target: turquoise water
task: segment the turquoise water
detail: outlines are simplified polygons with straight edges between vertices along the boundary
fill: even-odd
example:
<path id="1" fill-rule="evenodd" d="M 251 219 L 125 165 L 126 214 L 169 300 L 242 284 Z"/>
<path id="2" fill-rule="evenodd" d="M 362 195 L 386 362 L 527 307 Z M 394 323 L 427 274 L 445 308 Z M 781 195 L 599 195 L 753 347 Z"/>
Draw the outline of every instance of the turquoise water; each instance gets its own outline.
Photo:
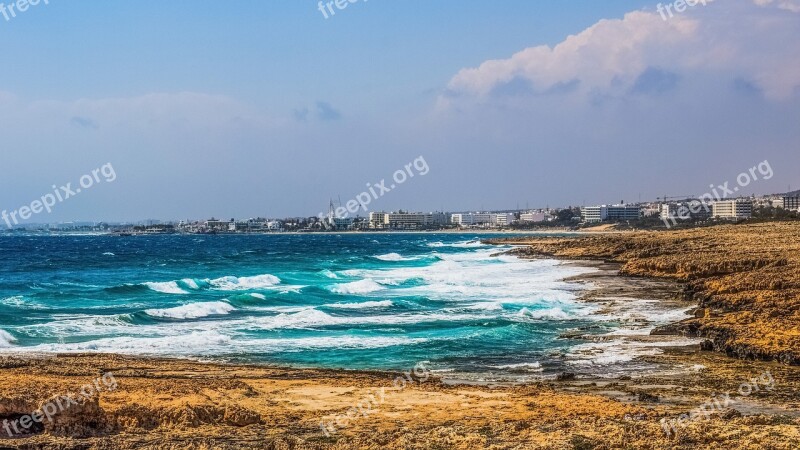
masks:
<path id="1" fill-rule="evenodd" d="M 587 349 L 585 341 L 559 337 L 568 331 L 582 330 L 592 335 L 626 334 L 623 322 L 599 313 L 597 307 L 575 301 L 585 287 L 563 279 L 594 270 L 547 260 L 526 261 L 510 256 L 496 256 L 503 248 L 483 246 L 474 235 L 442 234 L 346 234 L 334 235 L 174 236 L 0 236 L 0 352 L 107 352 L 314 367 L 405 370 L 424 360 L 436 371 L 494 377 L 535 375 L 577 368 L 608 365 L 630 360 L 599 346 Z"/>

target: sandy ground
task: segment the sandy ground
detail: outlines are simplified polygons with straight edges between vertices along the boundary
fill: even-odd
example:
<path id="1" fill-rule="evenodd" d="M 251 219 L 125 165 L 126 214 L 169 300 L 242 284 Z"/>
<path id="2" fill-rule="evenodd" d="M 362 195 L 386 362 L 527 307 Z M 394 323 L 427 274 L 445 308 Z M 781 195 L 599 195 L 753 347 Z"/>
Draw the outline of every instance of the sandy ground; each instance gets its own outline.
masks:
<path id="1" fill-rule="evenodd" d="M 210 448 L 339 449 L 353 448 L 428 449 L 472 449 L 495 448 L 555 449 L 634 448 L 797 449 L 800 444 L 800 402 L 796 394 L 800 376 L 796 368 L 765 363 L 745 364 L 737 360 L 686 350 L 679 354 L 663 356 L 705 367 L 681 376 L 604 380 L 551 381 L 521 386 L 476 386 L 450 385 L 439 380 L 412 378 L 404 384 L 395 381 L 400 374 L 287 369 L 195 363 L 181 360 L 158 360 L 112 356 L 63 356 L 32 359 L 3 358 L 0 376 L 0 403 L 5 421 L 43 408 L 55 396 L 81 397 L 80 388 L 105 373 L 113 373 L 116 389 L 101 383 L 98 392 L 65 409 L 51 422 L 44 419 L 44 428 L 29 436 L 2 440 L 2 448 L 108 449 L 113 448 Z M 672 419 L 695 408 L 724 391 L 734 392 L 735 406 L 755 415 L 742 416 L 733 408 L 724 408 L 675 428 L 677 436 L 667 437 L 659 419 Z M 741 384 L 768 371 L 774 383 L 758 382 L 759 390 L 743 398 L 736 392 Z"/>

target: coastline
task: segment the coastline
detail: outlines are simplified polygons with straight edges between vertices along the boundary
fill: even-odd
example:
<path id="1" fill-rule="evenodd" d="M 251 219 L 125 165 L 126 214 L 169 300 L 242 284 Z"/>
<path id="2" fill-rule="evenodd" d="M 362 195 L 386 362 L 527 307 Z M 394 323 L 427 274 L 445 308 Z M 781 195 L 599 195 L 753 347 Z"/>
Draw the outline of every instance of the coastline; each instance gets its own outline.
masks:
<path id="1" fill-rule="evenodd" d="M 699 304 L 695 316 L 658 331 L 662 333 L 704 338 L 703 348 L 750 360 L 778 361 L 792 365 L 800 365 L 800 242 L 791 238 L 800 235 L 800 224 L 793 222 L 721 226 L 668 232 L 636 232 L 624 234 L 580 237 L 567 239 L 555 237 L 485 239 L 485 243 L 518 246 L 508 253 L 524 258 L 547 257 L 568 260 L 606 261 L 620 264 L 620 276 L 678 281 L 684 286 L 682 296 Z"/>
<path id="2" fill-rule="evenodd" d="M 178 359 L 126 356 L 110 354 L 0 355 L 0 419 L 13 420 L 42 408 L 53 397 L 77 392 L 83 385 L 105 373 L 113 373 L 119 387 L 66 410 L 56 423 L 46 423 L 35 433 L 10 439 L 0 435 L 2 448 L 123 449 L 146 448 L 160 449 L 207 448 L 234 449 L 278 448 L 317 449 L 381 448 L 514 449 L 713 448 L 738 449 L 760 448 L 795 449 L 800 445 L 800 372 L 797 367 L 773 362 L 740 360 L 693 346 L 665 346 L 656 354 L 636 357 L 663 370 L 611 377 L 580 375 L 518 383 L 470 383 L 452 379 L 383 372 L 293 368 L 259 365 L 209 363 Z M 550 256 L 571 264 L 594 267 L 599 270 L 570 278 L 570 282 L 591 284 L 593 288 L 583 291 L 579 301 L 596 304 L 614 314 L 645 297 L 675 310 L 695 308 L 697 297 L 685 295 L 687 282 L 671 277 L 626 276 L 631 266 L 620 257 L 591 256 L 604 248 L 594 240 L 636 239 L 637 234 L 622 236 L 575 237 L 541 236 L 534 245 L 565 246 Z M 736 400 L 701 417 L 674 426 L 681 414 L 687 414 L 728 392 Z M 756 382 L 757 391 L 739 395 L 742 386 L 764 378 L 767 373 L 772 385 Z M 538 258 L 527 244 L 512 251 L 519 256 Z M 335 432 L 326 434 L 323 424 L 334 424 Z M 580 245 L 581 239 L 592 239 L 592 246 Z M 681 334 L 674 326 L 673 338 Z M 407 380 L 398 386 L 398 376 Z M 671 336 L 656 335 L 658 341 Z"/>
<path id="3" fill-rule="evenodd" d="M 800 445 L 800 410 L 796 394 L 800 381 L 789 367 L 759 362 L 762 367 L 741 367 L 742 362 L 729 358 L 713 362 L 714 354 L 673 354 L 660 357 L 702 363 L 706 367 L 684 375 L 656 375 L 639 378 L 550 381 L 509 386 L 483 386 L 443 383 L 440 379 L 416 380 L 400 387 L 392 382 L 403 374 L 202 363 L 180 360 L 131 357 L 115 355 L 58 355 L 34 358 L 0 357 L 0 405 L 4 419 L 30 413 L 54 396 L 77 392 L 81 385 L 103 373 L 113 373 L 119 387 L 66 411 L 55 425 L 45 422 L 43 431 L 29 437 L 2 440 L 3 448 L 122 449 L 218 448 L 223 449 L 289 448 L 316 449 L 373 448 L 405 449 L 438 447 L 459 449 L 500 448 L 560 449 L 620 447 L 666 449 L 679 445 L 690 448 L 750 448 L 754 445 L 779 449 L 793 449 Z M 689 423 L 674 436 L 666 436 L 661 420 L 682 415 L 723 390 L 735 391 L 738 384 L 769 369 L 777 389 L 761 391 L 737 405 L 746 408 L 746 417 L 730 407 Z M 378 392 L 384 394 L 362 414 L 349 414 Z M 327 436 L 321 429 L 321 420 L 337 424 L 336 432 Z"/>

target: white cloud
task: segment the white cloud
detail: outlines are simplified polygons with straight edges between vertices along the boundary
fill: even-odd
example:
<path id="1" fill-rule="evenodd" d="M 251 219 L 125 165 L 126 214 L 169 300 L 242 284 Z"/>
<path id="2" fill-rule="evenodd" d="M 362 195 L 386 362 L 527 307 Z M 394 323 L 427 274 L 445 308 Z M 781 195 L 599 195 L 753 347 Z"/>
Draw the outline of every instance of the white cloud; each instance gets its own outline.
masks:
<path id="1" fill-rule="evenodd" d="M 800 85 L 800 25 L 794 12 L 798 8 L 797 0 L 755 0 L 757 6 L 750 0 L 728 0 L 693 8 L 666 21 L 656 12 L 637 11 L 626 14 L 623 19 L 603 20 L 576 35 L 570 36 L 554 47 L 540 46 L 525 49 L 507 59 L 487 61 L 476 68 L 463 69 L 450 80 L 446 94 L 440 98 L 440 105 L 449 105 L 460 97 L 488 99 L 508 85 L 527 85 L 533 93 L 546 93 L 569 84 L 577 93 L 615 95 L 628 92 L 641 82 L 640 76 L 650 69 L 687 77 L 698 75 L 716 75 L 745 80 L 759 89 L 770 99 L 781 100 L 792 96 Z"/>
<path id="2" fill-rule="evenodd" d="M 800 12 L 800 0 L 754 0 L 755 3 L 760 6 L 769 6 L 775 4 L 778 8 L 794 12 Z"/>

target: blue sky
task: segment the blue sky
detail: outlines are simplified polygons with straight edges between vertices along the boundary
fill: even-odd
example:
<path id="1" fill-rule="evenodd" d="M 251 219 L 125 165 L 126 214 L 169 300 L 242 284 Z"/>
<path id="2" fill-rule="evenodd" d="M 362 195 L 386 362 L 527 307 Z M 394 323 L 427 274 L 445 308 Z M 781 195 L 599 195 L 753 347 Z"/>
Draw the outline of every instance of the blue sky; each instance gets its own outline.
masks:
<path id="1" fill-rule="evenodd" d="M 153 92 L 192 91 L 243 97 L 278 113 L 307 101 L 325 97 L 338 103 L 359 105 L 407 99 L 410 93 L 422 98 L 441 88 L 455 71 L 494 58 L 508 56 L 532 43 L 556 44 L 567 34 L 578 32 L 602 18 L 619 17 L 633 9 L 653 6 L 647 2 L 625 1 L 597 2 L 527 1 L 479 2 L 415 0 L 399 2 L 376 0 L 355 3 L 328 20 L 317 10 L 318 2 L 306 0 L 237 1 L 228 3 L 200 1 L 191 2 L 51 0 L 51 5 L 34 7 L 0 27 L 2 41 L 24 43 L 4 49 L 3 89 L 31 99 L 70 99 L 142 95 Z"/>
<path id="2" fill-rule="evenodd" d="M 5 44 L 0 65 L 0 129 L 5 172 L 0 178 L 0 208 L 12 210 L 104 163 L 113 162 L 119 179 L 60 205 L 42 221 L 89 219 L 107 220 L 313 215 L 326 207 L 329 197 L 348 199 L 423 154 L 432 172 L 383 197 L 375 209 L 457 210 L 611 202 L 706 191 L 710 183 L 721 183 L 767 158 L 777 167 L 797 167 L 799 103 L 797 66 L 800 14 L 793 0 L 714 2 L 664 22 L 655 13 L 656 1 L 499 1 L 495 2 L 359 0 L 326 20 L 311 0 L 207 2 L 49 0 L 6 22 L 0 15 L 0 38 Z M 776 192 L 800 183 L 797 171 L 777 171 L 774 178 L 749 187 L 752 192 Z"/>

